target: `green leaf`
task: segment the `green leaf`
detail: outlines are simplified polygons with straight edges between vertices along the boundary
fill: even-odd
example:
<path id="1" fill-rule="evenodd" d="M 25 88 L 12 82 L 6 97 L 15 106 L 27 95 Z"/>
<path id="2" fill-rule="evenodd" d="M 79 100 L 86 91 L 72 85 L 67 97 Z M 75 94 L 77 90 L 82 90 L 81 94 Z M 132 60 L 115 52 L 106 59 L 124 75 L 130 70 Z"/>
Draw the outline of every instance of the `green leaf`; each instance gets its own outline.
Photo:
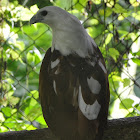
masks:
<path id="1" fill-rule="evenodd" d="M 9 129 L 3 126 L 0 126 L 0 132 L 5 132 L 9 131 Z"/>
<path id="2" fill-rule="evenodd" d="M 25 8 L 21 6 L 19 8 L 21 9 L 20 14 L 21 14 L 20 19 L 23 21 L 29 21 L 33 15 L 33 13 L 27 8 Z"/>
<path id="3" fill-rule="evenodd" d="M 129 0 L 129 1 L 133 7 L 136 7 L 140 5 L 140 2 L 136 0 Z"/>
<path id="4" fill-rule="evenodd" d="M 35 47 L 35 49 L 28 52 L 27 55 L 27 59 L 29 63 L 33 63 L 37 64 L 41 62 L 42 58 L 40 53 Z"/>
<path id="5" fill-rule="evenodd" d="M 125 87 L 130 85 L 130 79 L 126 78 L 124 79 L 123 80 L 123 86 Z"/>
<path id="6" fill-rule="evenodd" d="M 140 59 L 138 58 L 132 58 L 132 61 L 135 63 L 140 66 Z"/>
<path id="7" fill-rule="evenodd" d="M 5 127 L 6 125 L 7 127 L 12 129 L 14 126 L 15 128 L 16 120 L 12 120 L 14 119 L 10 117 L 10 118 L 7 119 L 4 123 Z"/>
<path id="8" fill-rule="evenodd" d="M 26 111 L 24 111 L 28 118 L 29 119 L 32 121 L 36 119 L 35 118 L 39 116 L 41 113 L 41 107 L 39 103 L 33 98 L 30 98 L 30 101 L 28 107 L 27 105 L 25 110 Z"/>
<path id="9" fill-rule="evenodd" d="M 4 116 L 2 112 L 0 112 L 0 122 L 4 122 L 5 120 Z"/>
<path id="10" fill-rule="evenodd" d="M 38 91 L 37 90 L 33 90 L 32 92 L 31 90 L 31 93 L 35 99 L 38 99 L 39 95 Z"/>
<path id="11" fill-rule="evenodd" d="M 136 109 L 137 114 L 140 115 L 140 104 L 139 103 L 134 106 Z"/>
<path id="12" fill-rule="evenodd" d="M 119 106 L 120 109 L 127 109 L 132 108 L 132 104 L 135 102 L 131 99 L 129 98 L 125 98 L 127 99 L 122 100 Z"/>
<path id="13" fill-rule="evenodd" d="M 109 55 L 116 61 L 119 55 L 119 51 L 114 48 L 109 48 Z"/>
<path id="14" fill-rule="evenodd" d="M 118 19 L 118 20 L 122 20 L 129 16 L 130 14 L 131 16 L 131 12 L 126 12 L 128 13 L 123 13 L 119 14 Z"/>
<path id="15" fill-rule="evenodd" d="M 13 110 L 9 107 L 5 107 L 1 109 L 4 115 L 7 115 L 5 116 L 9 117 L 11 116 L 11 112 Z"/>
<path id="16" fill-rule="evenodd" d="M 8 3 L 8 0 L 1 0 L 1 4 L 0 2 L 1 6 L 6 7 Z"/>
<path id="17" fill-rule="evenodd" d="M 140 11 L 136 12 L 138 13 L 132 13 L 132 15 L 135 19 L 140 20 Z"/>
<path id="18" fill-rule="evenodd" d="M 132 53 L 133 56 L 140 56 L 140 51 L 139 51 L 135 53 Z"/>
<path id="19" fill-rule="evenodd" d="M 41 62 L 42 58 L 40 53 L 37 49 L 33 51 L 35 52 L 33 53 L 35 58 L 35 64 L 37 64 Z"/>
<path id="20" fill-rule="evenodd" d="M 131 34 L 130 32 L 128 36 L 132 39 L 132 41 L 136 40 L 136 39 L 138 35 L 137 34 L 132 32 Z"/>
<path id="21" fill-rule="evenodd" d="M 113 9 L 108 7 L 106 8 L 105 17 L 109 17 L 112 13 L 113 11 L 111 10 Z"/>
<path id="22" fill-rule="evenodd" d="M 93 0 L 92 2 L 98 5 L 99 4 L 101 3 L 101 0 Z"/>
<path id="23" fill-rule="evenodd" d="M 99 21 L 96 19 L 92 19 L 88 22 L 90 23 L 88 24 L 95 25 L 99 24 Z"/>
<path id="24" fill-rule="evenodd" d="M 31 5 L 30 9 L 34 14 L 39 10 L 38 6 L 36 4 L 32 6 Z"/>
<path id="25" fill-rule="evenodd" d="M 109 7 L 107 7 L 105 12 L 104 9 L 100 9 L 99 12 L 100 15 L 103 16 L 105 15 L 105 17 L 109 17 L 112 13 L 113 12 L 111 8 Z"/>
<path id="26" fill-rule="evenodd" d="M 55 1 L 55 6 L 58 6 L 64 9 L 69 9 L 72 3 L 70 0 L 59 0 Z"/>
<path id="27" fill-rule="evenodd" d="M 113 9 L 114 12 L 117 13 L 127 13 L 127 10 L 122 7 L 122 6 L 117 3 L 116 5 L 115 3 L 115 7 Z"/>
<path id="28" fill-rule="evenodd" d="M 14 45 L 18 48 L 19 48 L 19 50 L 23 51 L 25 47 L 25 46 L 24 42 L 20 41 L 16 41 Z"/>
<path id="29" fill-rule="evenodd" d="M 123 82 L 123 80 L 120 76 L 114 75 L 112 76 L 113 80 L 114 81 L 119 81 Z"/>
<path id="30" fill-rule="evenodd" d="M 13 60 L 14 59 L 18 59 L 19 57 L 19 53 L 18 52 L 11 49 L 10 52 L 9 52 Z"/>
<path id="31" fill-rule="evenodd" d="M 44 119 L 43 115 L 41 115 L 35 120 L 41 124 L 46 126 L 46 123 Z"/>
<path id="32" fill-rule="evenodd" d="M 114 5 L 114 0 L 104 0 L 108 7 L 113 7 Z"/>
<path id="33" fill-rule="evenodd" d="M 35 61 L 35 58 L 31 52 L 31 51 L 27 53 L 27 57 L 28 63 L 31 63 Z"/>
<path id="34" fill-rule="evenodd" d="M 37 128 L 32 125 L 28 124 L 26 124 L 27 126 L 26 125 L 28 131 L 29 130 L 35 130 Z"/>
<path id="35" fill-rule="evenodd" d="M 105 45 L 109 44 L 109 43 L 111 40 L 113 36 L 113 34 L 111 33 L 109 33 L 106 38 L 105 41 Z"/>
<path id="36" fill-rule="evenodd" d="M 11 105 L 16 105 L 18 102 L 19 104 L 20 98 L 12 96 L 11 95 L 10 100 Z M 15 111 L 16 111 L 16 110 L 15 109 Z"/>
<path id="37" fill-rule="evenodd" d="M 102 30 L 102 28 L 101 26 L 101 30 L 98 30 L 96 27 L 92 26 L 94 27 L 89 27 L 87 28 L 89 35 L 93 38 L 94 38 L 101 34 Z"/>
<path id="38" fill-rule="evenodd" d="M 120 39 L 121 39 L 125 38 L 128 34 L 128 31 L 122 30 L 118 30 L 118 32 L 121 36 Z"/>

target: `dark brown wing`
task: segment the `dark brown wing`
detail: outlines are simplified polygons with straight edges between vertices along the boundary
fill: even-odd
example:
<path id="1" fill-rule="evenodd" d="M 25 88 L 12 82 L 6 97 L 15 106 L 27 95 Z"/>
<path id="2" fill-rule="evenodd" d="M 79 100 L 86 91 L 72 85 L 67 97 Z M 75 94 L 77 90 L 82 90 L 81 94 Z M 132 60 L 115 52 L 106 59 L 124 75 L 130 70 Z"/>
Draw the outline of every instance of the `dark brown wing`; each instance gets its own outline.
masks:
<path id="1" fill-rule="evenodd" d="M 104 125 L 106 124 L 106 122 L 108 111 L 109 93 L 107 75 L 103 59 L 97 47 L 94 56 L 87 58 L 82 58 L 76 55 L 62 56 L 59 52 L 54 50 L 52 54 L 50 48 L 47 52 L 42 63 L 41 70 L 40 69 L 39 91 L 43 114 L 46 121 L 48 125 L 52 130 L 55 134 L 66 140 L 84 140 L 82 139 L 94 140 L 95 138 L 101 140 L 101 137 Z"/>

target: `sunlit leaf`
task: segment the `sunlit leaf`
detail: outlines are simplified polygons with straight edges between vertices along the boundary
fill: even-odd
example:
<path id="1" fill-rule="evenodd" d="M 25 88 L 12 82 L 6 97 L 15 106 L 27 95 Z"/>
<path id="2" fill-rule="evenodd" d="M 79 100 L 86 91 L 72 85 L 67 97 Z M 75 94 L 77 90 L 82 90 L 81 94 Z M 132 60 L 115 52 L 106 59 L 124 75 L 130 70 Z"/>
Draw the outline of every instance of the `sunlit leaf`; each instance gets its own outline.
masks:
<path id="1" fill-rule="evenodd" d="M 118 20 L 122 20 L 126 18 L 130 15 L 131 15 L 130 11 L 126 13 L 122 13 L 120 15 L 119 13 Z"/>
<path id="2" fill-rule="evenodd" d="M 136 12 L 138 13 L 132 13 L 132 15 L 135 19 L 140 20 L 140 11 Z"/>
<path id="3" fill-rule="evenodd" d="M 9 25 L 5 23 L 5 24 L 2 25 L 4 26 L 2 30 L 0 27 L 0 31 L 4 38 L 4 39 L 8 39 L 11 33 L 10 32 L 10 26 Z"/>
<path id="4" fill-rule="evenodd" d="M 129 98 L 125 98 L 127 99 L 122 100 L 119 107 L 121 109 L 127 109 L 132 108 L 132 104 L 135 102 L 131 99 Z"/>
<path id="5" fill-rule="evenodd" d="M 115 3 L 115 7 L 113 9 L 114 12 L 117 13 L 127 13 L 127 10 L 117 3 L 116 5 Z"/>
<path id="6" fill-rule="evenodd" d="M 5 132 L 9 131 L 9 129 L 3 126 L 0 126 L 0 132 Z"/>
<path id="7" fill-rule="evenodd" d="M 97 37 L 101 32 L 103 30 L 99 30 L 95 27 L 88 27 L 87 29 L 90 36 L 93 38 Z"/>
<path id="8" fill-rule="evenodd" d="M 58 6 L 64 9 L 69 9 L 72 3 L 72 1 L 68 0 L 56 0 L 54 4 L 56 6 Z"/>
<path id="9" fill-rule="evenodd" d="M 100 4 L 101 2 L 101 0 L 92 0 L 92 2 L 96 4 Z"/>
<path id="10" fill-rule="evenodd" d="M 89 22 L 89 24 L 94 25 L 96 25 L 100 22 L 96 19 L 91 19 Z"/>
<path id="11" fill-rule="evenodd" d="M 132 6 L 136 7 L 140 5 L 140 1 L 136 0 L 129 0 L 129 2 L 130 2 Z"/>
<path id="12" fill-rule="evenodd" d="M 100 9 L 99 12 L 100 15 L 103 16 L 105 15 L 105 17 L 109 17 L 112 13 L 114 11 L 110 8 L 108 6 L 104 12 L 104 9 Z"/>
<path id="13" fill-rule="evenodd" d="M 25 44 L 21 41 L 16 41 L 16 43 L 14 45 L 22 51 L 24 50 L 25 46 Z"/>
<path id="14" fill-rule="evenodd" d="M 33 90 L 32 92 L 31 90 L 31 93 L 35 99 L 38 99 L 39 95 L 38 91 L 37 90 Z"/>
<path id="15" fill-rule="evenodd" d="M 109 33 L 106 38 L 105 41 L 105 45 L 109 44 L 109 43 L 111 40 L 113 36 L 113 34 L 111 33 Z"/>
<path id="16" fill-rule="evenodd" d="M 36 4 L 32 6 L 31 5 L 30 9 L 34 14 L 39 10 L 38 6 Z"/>
<path id="17" fill-rule="evenodd" d="M 4 125 L 8 127 L 9 128 L 13 129 L 15 127 L 16 121 L 16 120 L 12 118 L 9 118 L 5 120 Z"/>
<path id="18" fill-rule="evenodd" d="M 16 59 L 19 58 L 19 53 L 17 51 L 11 50 L 10 49 L 10 54 L 12 59 Z"/>
<path id="19" fill-rule="evenodd" d="M 104 0 L 104 1 L 107 5 L 109 7 L 113 7 L 114 5 L 114 0 Z"/>
<path id="20" fill-rule="evenodd" d="M 128 31 L 122 30 L 118 30 L 118 33 L 121 35 L 120 38 L 121 39 L 127 38 L 125 37 L 129 34 Z"/>
<path id="21" fill-rule="evenodd" d="M 112 76 L 113 80 L 114 81 L 119 81 L 123 82 L 123 80 L 120 76 L 114 75 Z"/>
<path id="22" fill-rule="evenodd" d="M 135 63 L 140 66 L 140 59 L 138 58 L 132 58 L 132 61 Z"/>
<path id="23" fill-rule="evenodd" d="M 36 120 L 36 121 L 45 126 L 47 125 L 44 119 L 43 115 L 40 115 Z"/>
<path id="24" fill-rule="evenodd" d="M 139 50 L 136 54 L 136 55 L 140 56 L 140 52 Z"/>
<path id="25" fill-rule="evenodd" d="M 35 61 L 35 58 L 31 52 L 28 52 L 27 55 L 27 59 L 29 63 L 31 63 Z"/>
<path id="26" fill-rule="evenodd" d="M 123 80 L 123 86 L 125 87 L 130 85 L 130 79 L 126 78 L 124 79 Z"/>
<path id="27" fill-rule="evenodd" d="M 20 20 L 25 21 L 29 21 L 33 15 L 33 13 L 27 8 L 23 8 L 25 7 L 20 6 L 18 10 L 20 11 L 20 16 L 19 14 Z M 18 8 L 18 7 L 17 6 L 17 8 Z"/>
<path id="28" fill-rule="evenodd" d="M 5 107 L 1 109 L 5 116 L 6 115 L 8 117 L 12 116 L 11 115 L 12 109 L 9 107 Z"/>
<path id="29" fill-rule="evenodd" d="M 35 130 L 37 128 L 32 125 L 28 125 L 26 130 Z"/>
<path id="30" fill-rule="evenodd" d="M 0 112 L 0 123 L 5 121 L 5 118 L 2 112 Z"/>
<path id="31" fill-rule="evenodd" d="M 20 100 L 20 98 L 12 96 L 11 98 L 10 96 L 10 101 L 11 105 L 16 105 Z M 12 110 L 15 111 L 16 113 L 16 110 Z"/>
<path id="32" fill-rule="evenodd" d="M 134 106 L 138 115 L 140 115 L 140 103 L 139 103 Z"/>
<path id="33" fill-rule="evenodd" d="M 34 50 L 35 63 L 36 64 L 40 63 L 42 59 L 40 52 L 36 49 L 37 50 Z"/>
<path id="34" fill-rule="evenodd" d="M 114 48 L 109 48 L 109 55 L 116 61 L 119 55 L 119 51 Z"/>

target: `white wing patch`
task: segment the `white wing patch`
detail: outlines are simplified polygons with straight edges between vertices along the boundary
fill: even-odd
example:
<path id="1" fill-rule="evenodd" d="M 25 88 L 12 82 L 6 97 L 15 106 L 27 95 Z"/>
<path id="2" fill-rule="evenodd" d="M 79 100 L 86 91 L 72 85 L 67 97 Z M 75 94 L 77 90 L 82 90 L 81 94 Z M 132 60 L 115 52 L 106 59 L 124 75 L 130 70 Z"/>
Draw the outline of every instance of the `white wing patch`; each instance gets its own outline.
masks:
<path id="1" fill-rule="evenodd" d="M 101 106 L 98 102 L 97 100 L 91 105 L 87 105 L 84 100 L 82 96 L 81 90 L 81 86 L 79 86 L 79 94 L 78 99 L 79 107 L 84 116 L 88 119 L 91 120 L 97 119 Z"/>
<path id="2" fill-rule="evenodd" d="M 87 82 L 90 90 L 91 90 L 92 93 L 97 94 L 99 93 L 101 89 L 101 85 L 98 81 L 91 77 L 90 79 L 88 78 L 87 77 Z"/>
<path id="3" fill-rule="evenodd" d="M 97 62 L 90 62 L 90 65 L 94 67 L 96 63 Z"/>
<path id="4" fill-rule="evenodd" d="M 56 83 L 54 79 L 53 83 L 53 87 L 56 94 L 57 94 L 56 89 Z"/>
<path id="5" fill-rule="evenodd" d="M 59 69 L 57 69 L 54 74 L 57 74 L 55 75 L 59 74 Z"/>
<path id="6" fill-rule="evenodd" d="M 106 72 L 107 74 L 107 71 L 105 67 L 100 60 L 98 63 L 100 67 L 101 67 L 105 74 Z"/>
<path id="7" fill-rule="evenodd" d="M 53 62 L 51 62 L 51 69 L 52 69 L 57 66 L 60 61 L 61 60 L 57 59 Z"/>

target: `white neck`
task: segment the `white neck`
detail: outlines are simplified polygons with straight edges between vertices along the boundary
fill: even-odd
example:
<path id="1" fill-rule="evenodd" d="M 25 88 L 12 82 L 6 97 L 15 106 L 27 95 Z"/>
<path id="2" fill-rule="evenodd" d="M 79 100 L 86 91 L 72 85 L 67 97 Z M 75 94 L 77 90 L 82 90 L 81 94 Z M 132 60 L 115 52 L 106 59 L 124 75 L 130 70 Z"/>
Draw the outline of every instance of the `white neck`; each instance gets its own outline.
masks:
<path id="1" fill-rule="evenodd" d="M 85 57 L 89 55 L 89 51 L 91 54 L 93 51 L 93 47 L 92 43 L 91 38 L 87 33 L 83 27 L 82 25 L 77 26 L 71 26 L 71 27 L 60 25 L 60 29 L 58 28 L 55 30 L 52 29 L 53 33 L 53 37 L 52 48 L 53 46 L 52 51 L 55 47 L 55 49 L 60 51 L 62 54 L 62 55 L 66 56 L 72 53 L 76 53 L 77 54 L 81 57 Z"/>

